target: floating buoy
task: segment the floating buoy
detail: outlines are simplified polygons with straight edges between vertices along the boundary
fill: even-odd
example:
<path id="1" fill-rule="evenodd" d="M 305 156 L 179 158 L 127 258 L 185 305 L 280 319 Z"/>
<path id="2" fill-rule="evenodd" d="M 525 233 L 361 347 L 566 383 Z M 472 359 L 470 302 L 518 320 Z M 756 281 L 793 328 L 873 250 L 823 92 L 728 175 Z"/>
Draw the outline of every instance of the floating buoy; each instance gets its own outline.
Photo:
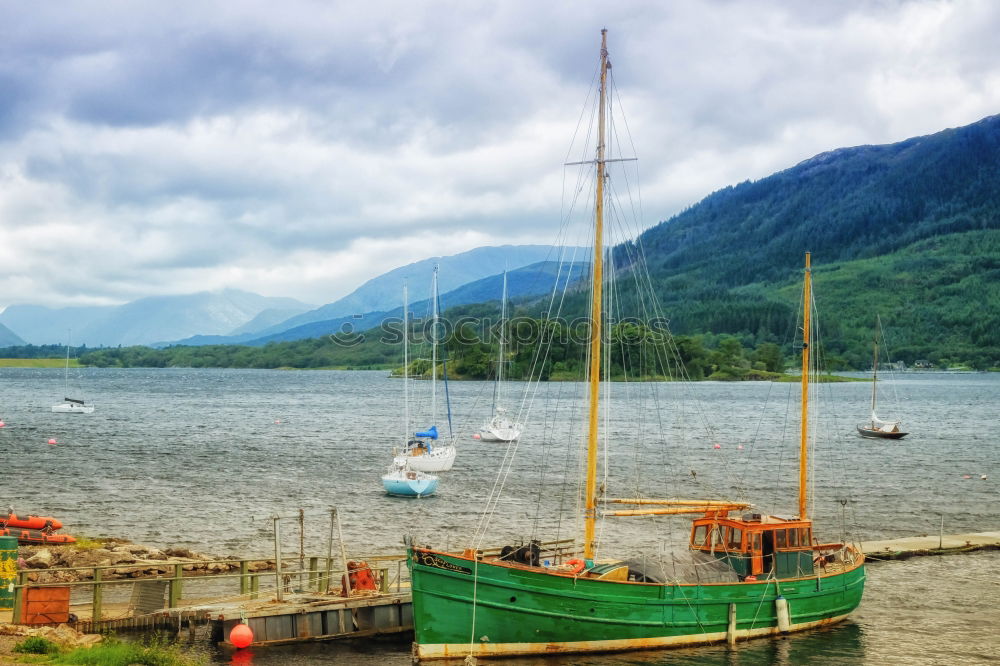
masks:
<path id="1" fill-rule="evenodd" d="M 479 440 L 481 439 L 481 435 L 478 433 L 476 433 L 471 437 L 475 440 Z"/>
<path id="2" fill-rule="evenodd" d="M 987 476 L 988 475 L 984 474 L 980 476 L 981 480 L 987 480 Z"/>
<path id="3" fill-rule="evenodd" d="M 972 478 L 971 475 L 970 475 L 967 474 L 962 476 L 963 479 L 970 479 Z"/>
<path id="4" fill-rule="evenodd" d="M 51 438 L 48 440 L 48 444 L 51 445 L 55 445 L 57 444 L 57 440 L 55 438 Z"/>
<path id="5" fill-rule="evenodd" d="M 245 623 L 241 623 L 234 626 L 230 633 L 230 642 L 237 648 L 244 648 L 250 645 L 253 641 L 253 633 L 251 628 Z"/>
<path id="6" fill-rule="evenodd" d="M 3 420 L 0 420 L 0 428 L 2 428 L 6 425 Z"/>
<path id="7" fill-rule="evenodd" d="M 744 448 L 745 447 L 741 444 L 737 446 L 738 450 L 743 450 Z"/>
<path id="8" fill-rule="evenodd" d="M 717 443 L 715 443 L 713 448 L 716 449 L 720 449 L 722 448 L 721 444 Z"/>

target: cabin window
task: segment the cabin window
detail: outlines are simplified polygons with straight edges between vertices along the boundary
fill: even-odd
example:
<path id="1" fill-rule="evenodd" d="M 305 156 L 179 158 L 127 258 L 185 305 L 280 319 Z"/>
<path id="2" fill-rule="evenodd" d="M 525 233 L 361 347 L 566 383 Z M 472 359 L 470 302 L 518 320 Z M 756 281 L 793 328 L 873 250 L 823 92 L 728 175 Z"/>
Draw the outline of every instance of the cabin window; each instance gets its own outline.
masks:
<path id="1" fill-rule="evenodd" d="M 787 541 L 786 530 L 775 530 L 775 544 L 776 548 L 787 548 Z"/>
<path id="2" fill-rule="evenodd" d="M 798 544 L 799 529 L 787 529 L 788 537 L 788 547 L 793 548 L 798 547 L 799 543 Z"/>
<path id="3" fill-rule="evenodd" d="M 692 546 L 704 546 L 707 538 L 707 525 L 697 525 L 694 530 L 692 541 Z"/>
<path id="4" fill-rule="evenodd" d="M 709 536 L 710 541 L 710 545 L 713 550 L 719 545 L 723 543 L 722 537 L 719 525 L 712 525 Z"/>
<path id="5" fill-rule="evenodd" d="M 761 533 L 757 532 L 750 535 L 753 544 L 752 548 L 754 552 L 759 553 L 761 552 Z"/>
<path id="6" fill-rule="evenodd" d="M 742 530 L 735 527 L 727 527 L 727 548 L 730 550 L 742 550 Z"/>
<path id="7" fill-rule="evenodd" d="M 810 546 L 812 542 L 811 536 L 811 532 L 810 528 L 801 528 L 800 533 L 800 537 L 801 539 L 800 544 L 803 546 Z"/>

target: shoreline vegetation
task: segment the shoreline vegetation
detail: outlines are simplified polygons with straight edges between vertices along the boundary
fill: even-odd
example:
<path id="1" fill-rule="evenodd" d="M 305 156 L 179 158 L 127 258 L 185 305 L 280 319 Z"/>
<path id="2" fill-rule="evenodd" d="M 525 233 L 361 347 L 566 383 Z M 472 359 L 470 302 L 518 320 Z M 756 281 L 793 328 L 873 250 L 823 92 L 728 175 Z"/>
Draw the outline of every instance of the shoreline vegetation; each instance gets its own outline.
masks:
<path id="1" fill-rule="evenodd" d="M 604 346 L 610 379 L 620 381 L 712 380 L 721 381 L 790 381 L 789 372 L 797 374 L 797 349 L 767 333 L 673 335 L 653 323 L 625 319 L 604 329 Z M 71 367 L 385 370 L 400 374 L 403 335 L 402 322 L 392 322 L 360 333 L 342 333 L 319 338 L 270 343 L 260 346 L 232 345 L 90 348 L 84 346 L 70 349 Z M 500 336 L 505 340 L 505 377 L 512 380 L 573 381 L 584 379 L 587 366 L 589 321 L 582 319 L 569 321 L 519 316 L 502 327 L 492 326 L 487 319 L 468 316 L 446 322 L 438 332 L 443 359 L 451 379 L 490 380 L 495 375 Z M 65 348 L 30 345 L 0 349 L 0 367 L 65 368 Z M 961 368 L 971 370 L 995 370 L 996 362 L 986 363 L 943 352 L 903 363 L 883 363 L 889 369 Z M 406 333 L 410 340 L 411 358 L 410 377 L 430 375 L 430 330 L 414 324 Z M 870 356 L 857 359 L 830 343 L 819 349 L 825 373 L 870 370 Z"/>

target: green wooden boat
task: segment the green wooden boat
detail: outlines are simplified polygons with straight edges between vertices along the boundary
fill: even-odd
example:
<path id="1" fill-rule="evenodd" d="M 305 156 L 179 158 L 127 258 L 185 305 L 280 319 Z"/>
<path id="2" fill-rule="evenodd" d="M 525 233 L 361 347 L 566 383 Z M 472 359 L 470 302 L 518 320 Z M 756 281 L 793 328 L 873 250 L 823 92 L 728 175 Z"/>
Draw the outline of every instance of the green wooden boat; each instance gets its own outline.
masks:
<path id="1" fill-rule="evenodd" d="M 865 579 L 864 555 L 848 543 L 823 543 L 815 538 L 807 511 L 807 435 L 811 293 L 810 256 L 806 255 L 804 310 L 798 513 L 794 517 L 754 514 L 751 504 L 721 500 L 599 499 L 597 480 L 601 346 L 606 86 L 608 70 L 606 31 L 602 31 L 598 136 L 593 269 L 587 455 L 582 549 L 572 554 L 534 542 L 492 554 L 473 547 L 454 553 L 409 544 L 407 561 L 411 574 L 415 637 L 414 656 L 417 660 L 617 651 L 682 646 L 743 639 L 809 629 L 842 621 L 861 601 Z M 688 543 L 691 567 L 640 559 L 595 558 L 595 524 L 600 503 L 603 517 L 694 515 Z M 638 506 L 630 509 L 609 509 L 614 504 Z"/>

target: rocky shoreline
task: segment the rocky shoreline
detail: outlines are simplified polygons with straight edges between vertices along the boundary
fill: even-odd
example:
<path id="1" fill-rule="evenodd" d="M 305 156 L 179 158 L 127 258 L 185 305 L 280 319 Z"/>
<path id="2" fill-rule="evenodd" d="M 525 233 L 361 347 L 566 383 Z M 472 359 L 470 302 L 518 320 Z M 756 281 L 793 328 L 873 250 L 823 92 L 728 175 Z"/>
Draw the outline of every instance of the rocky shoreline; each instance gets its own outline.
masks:
<path id="1" fill-rule="evenodd" d="M 239 558 L 235 556 L 221 557 L 199 553 L 186 549 L 170 548 L 164 549 L 136 544 L 124 539 L 105 538 L 82 543 L 59 545 L 19 545 L 19 570 L 28 571 L 28 581 L 51 583 L 92 580 L 94 567 L 103 567 L 102 576 L 103 580 L 148 578 L 172 574 L 176 565 L 181 565 L 186 575 L 215 574 L 239 570 Z M 250 560 L 249 572 L 275 570 L 274 560 Z M 63 570 L 82 567 L 91 568 L 78 571 Z"/>

